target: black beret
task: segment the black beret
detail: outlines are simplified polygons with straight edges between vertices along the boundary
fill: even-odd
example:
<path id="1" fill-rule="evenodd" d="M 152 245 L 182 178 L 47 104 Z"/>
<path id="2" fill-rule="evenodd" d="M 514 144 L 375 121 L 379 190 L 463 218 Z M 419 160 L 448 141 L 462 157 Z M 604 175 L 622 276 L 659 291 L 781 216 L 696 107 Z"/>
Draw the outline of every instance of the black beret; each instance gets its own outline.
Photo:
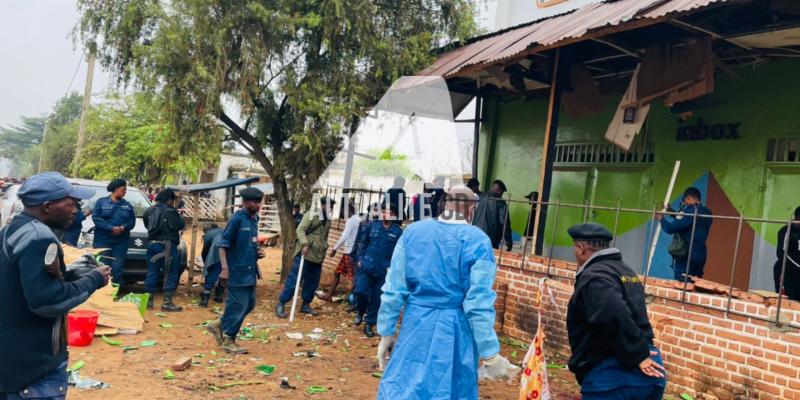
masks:
<path id="1" fill-rule="evenodd" d="M 160 203 L 164 203 L 171 200 L 176 198 L 176 195 L 173 189 L 166 189 L 161 191 L 156 195 L 155 200 Z"/>
<path id="2" fill-rule="evenodd" d="M 121 187 L 123 187 L 127 186 L 127 182 L 125 180 L 121 179 L 113 179 L 107 186 L 107 190 L 108 192 L 112 192 Z"/>
<path id="3" fill-rule="evenodd" d="M 590 222 L 591 223 L 576 224 L 568 229 L 568 233 L 574 241 L 611 241 L 613 237 L 612 233 L 604 226 L 598 223 Z"/>
<path id="4" fill-rule="evenodd" d="M 240 194 L 243 200 L 250 201 L 261 201 L 263 198 L 263 192 L 256 188 L 247 188 L 240 190 Z"/>
<path id="5" fill-rule="evenodd" d="M 324 196 L 320 198 L 320 204 L 323 205 L 333 205 L 337 203 L 332 199 L 330 199 L 326 196 Z"/>

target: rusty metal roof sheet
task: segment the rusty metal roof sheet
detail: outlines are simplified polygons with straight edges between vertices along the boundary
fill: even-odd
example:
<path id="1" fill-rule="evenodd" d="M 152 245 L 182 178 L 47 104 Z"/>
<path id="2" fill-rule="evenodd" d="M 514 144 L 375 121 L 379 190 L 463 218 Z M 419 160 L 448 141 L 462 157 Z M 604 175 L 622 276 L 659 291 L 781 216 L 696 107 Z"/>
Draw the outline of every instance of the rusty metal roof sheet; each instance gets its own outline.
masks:
<path id="1" fill-rule="evenodd" d="M 716 3 L 726 2 L 730 0 L 618 0 L 586 5 L 572 12 L 511 29 L 499 34 L 481 39 L 443 54 L 430 66 L 417 75 L 454 77 L 465 68 L 471 66 L 483 66 L 498 63 L 518 56 L 528 49 L 535 46 L 545 46 L 552 47 L 562 41 L 580 38 L 593 30 L 611 26 L 619 26 L 623 29 L 625 23 L 641 20 L 662 18 L 671 14 L 684 13 Z"/>

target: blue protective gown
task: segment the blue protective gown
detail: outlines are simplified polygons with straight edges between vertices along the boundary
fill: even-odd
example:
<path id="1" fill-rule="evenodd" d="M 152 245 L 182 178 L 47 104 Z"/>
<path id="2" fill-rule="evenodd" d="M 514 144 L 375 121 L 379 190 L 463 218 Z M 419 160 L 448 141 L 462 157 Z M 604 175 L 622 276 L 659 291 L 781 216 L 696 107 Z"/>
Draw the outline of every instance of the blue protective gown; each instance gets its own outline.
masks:
<path id="1" fill-rule="evenodd" d="M 382 400 L 409 399 L 431 400 L 436 399 L 478 399 L 478 378 L 477 371 L 479 358 L 487 358 L 499 352 L 499 343 L 494 330 L 495 315 L 494 306 L 496 295 L 492 288 L 496 273 L 496 266 L 490 240 L 481 230 L 471 225 L 428 220 L 411 224 L 402 235 L 394 251 L 390 269 L 383 288 L 382 302 L 378 317 L 378 331 L 381 336 L 394 335 L 401 310 L 405 307 L 399 336 L 380 385 L 377 398 Z"/>

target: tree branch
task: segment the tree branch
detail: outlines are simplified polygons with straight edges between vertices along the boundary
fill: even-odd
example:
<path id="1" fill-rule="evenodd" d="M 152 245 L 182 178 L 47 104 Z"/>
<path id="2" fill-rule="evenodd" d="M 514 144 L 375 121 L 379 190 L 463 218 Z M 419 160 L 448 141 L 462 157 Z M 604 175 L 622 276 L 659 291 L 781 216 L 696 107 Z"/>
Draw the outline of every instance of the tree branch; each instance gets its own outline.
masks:
<path id="1" fill-rule="evenodd" d="M 232 133 L 240 143 L 248 145 L 250 148 L 249 150 L 259 163 L 261 163 L 267 173 L 272 177 L 274 177 L 274 167 L 254 136 L 242 128 L 228 116 L 223 112 L 221 112 L 219 118 L 222 123 L 229 128 Z"/>

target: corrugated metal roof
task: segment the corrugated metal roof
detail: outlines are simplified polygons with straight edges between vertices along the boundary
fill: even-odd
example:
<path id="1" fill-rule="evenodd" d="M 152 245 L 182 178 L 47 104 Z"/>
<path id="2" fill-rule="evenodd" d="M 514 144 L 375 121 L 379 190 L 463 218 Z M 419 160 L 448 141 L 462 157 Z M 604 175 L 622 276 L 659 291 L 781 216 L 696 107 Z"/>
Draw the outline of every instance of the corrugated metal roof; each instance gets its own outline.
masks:
<path id="1" fill-rule="evenodd" d="M 580 8 L 568 14 L 561 15 L 507 31 L 500 34 L 482 39 L 443 54 L 430 66 L 417 75 L 453 77 L 468 66 L 481 66 L 499 63 L 517 56 L 533 46 L 552 46 L 564 40 L 577 39 L 594 30 L 610 26 L 615 26 L 638 20 L 660 18 L 670 14 L 687 12 L 716 3 L 726 2 L 730 0 L 617 0 L 619 1 L 590 4 Z"/>

